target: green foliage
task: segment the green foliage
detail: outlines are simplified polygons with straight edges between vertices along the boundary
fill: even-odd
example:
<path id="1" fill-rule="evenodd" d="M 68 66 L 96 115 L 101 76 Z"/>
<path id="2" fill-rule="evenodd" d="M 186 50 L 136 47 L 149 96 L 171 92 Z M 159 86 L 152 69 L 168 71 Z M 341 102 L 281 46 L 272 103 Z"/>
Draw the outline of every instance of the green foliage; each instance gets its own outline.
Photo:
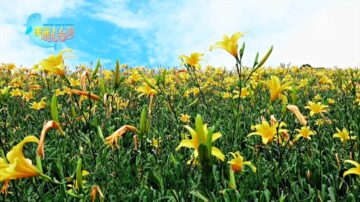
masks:
<path id="1" fill-rule="evenodd" d="M 67 94 L 57 96 L 53 94 L 57 88 L 63 90 L 69 85 L 58 77 L 39 75 L 25 80 L 25 73 L 10 73 L 0 71 L 2 93 L 0 97 L 0 148 L 4 153 L 1 158 L 25 137 L 31 134 L 39 137 L 44 121 L 51 119 L 60 123 L 66 135 L 61 136 L 51 129 L 46 138 L 45 147 L 46 157 L 40 161 L 36 156 L 36 144 L 29 144 L 24 147 L 24 156 L 32 160 L 43 173 L 52 178 L 45 180 L 41 177 L 11 180 L 7 195 L 0 195 L 0 201 L 90 201 L 91 187 L 96 184 L 100 187 L 105 197 L 104 201 L 358 201 L 360 194 L 359 177 L 355 175 L 342 176 L 352 165 L 342 163 L 347 159 L 360 160 L 359 152 L 360 114 L 358 97 L 360 76 L 359 70 L 318 70 L 307 68 L 285 68 L 267 69 L 259 68 L 247 81 L 243 88 L 249 89 L 249 95 L 241 98 L 239 106 L 233 90 L 239 90 L 237 72 L 209 67 L 195 72 L 196 79 L 191 79 L 190 74 L 173 69 L 163 71 L 130 68 L 120 72 L 124 82 L 113 91 L 110 90 L 121 80 L 116 78 L 117 69 L 108 80 L 104 75 L 104 71 L 98 69 L 88 86 L 89 92 L 99 95 L 107 94 L 107 101 L 95 101 Z M 311 140 L 301 139 L 297 142 L 293 141 L 298 129 L 302 127 L 294 115 L 286 111 L 286 106 L 280 98 L 271 103 L 268 89 L 264 82 L 274 75 L 293 82 L 290 90 L 283 93 L 290 102 L 298 106 L 303 115 L 307 116 L 308 124 L 316 133 Z M 289 141 L 285 141 L 285 135 L 281 133 L 283 142 L 274 141 L 267 145 L 262 144 L 260 138 L 246 136 L 253 131 L 252 126 L 261 123 L 261 117 L 269 121 L 271 115 L 287 124 Z M 184 125 L 192 126 L 202 139 L 198 151 L 200 165 L 194 166 L 186 164 L 194 150 L 175 150 L 186 134 L 191 139 Z M 118 139 L 119 148 L 113 149 L 106 144 L 106 138 L 124 125 L 137 126 L 139 138 L 138 148 L 135 148 L 133 133 L 128 132 Z M 232 171 L 228 163 L 233 157 L 228 153 L 240 151 L 244 158 L 252 162 L 257 168 L 256 174 L 248 169 L 238 173 Z M 328 112 L 311 116 L 306 108 L 308 101 L 316 101 L 330 106 Z M 337 128 L 346 128 L 358 139 L 349 141 L 345 144 L 332 137 Z M 20 96 L 12 96 L 11 91 L 17 88 L 24 92 L 33 92 L 34 97 L 28 102 Z M 139 96 L 138 88 L 145 83 L 156 90 L 156 94 Z M 212 157 L 210 146 L 216 146 L 227 156 L 224 162 Z M 39 102 L 44 96 L 47 100 L 45 109 L 35 110 L 31 108 L 32 102 Z M 252 72 L 253 68 L 242 67 L 243 80 Z M 318 82 L 325 74 L 333 83 L 322 84 Z M 215 131 L 220 131 L 223 136 L 214 142 L 211 141 Z M 191 116 L 189 122 L 180 121 L 181 113 Z M 79 74 L 73 72 L 66 76 L 79 80 Z M 206 140 L 203 127 L 206 122 L 209 126 Z M 307 84 L 300 88 L 300 82 L 305 79 L 309 80 Z M 41 86 L 40 90 L 31 90 L 34 84 Z M 24 81 L 22 85 L 16 86 L 16 79 Z M 230 98 L 224 98 L 224 93 L 230 93 Z M 82 175 L 83 170 L 89 171 L 88 175 Z M 135 79 L 135 72 L 139 74 L 139 79 Z M 330 105 L 329 98 L 333 99 L 334 103 Z M 260 66 L 256 58 L 255 67 Z M 76 188 L 76 180 L 80 186 Z M 201 92 L 196 93 L 200 86 Z M 157 77 L 157 82 L 151 82 Z"/>

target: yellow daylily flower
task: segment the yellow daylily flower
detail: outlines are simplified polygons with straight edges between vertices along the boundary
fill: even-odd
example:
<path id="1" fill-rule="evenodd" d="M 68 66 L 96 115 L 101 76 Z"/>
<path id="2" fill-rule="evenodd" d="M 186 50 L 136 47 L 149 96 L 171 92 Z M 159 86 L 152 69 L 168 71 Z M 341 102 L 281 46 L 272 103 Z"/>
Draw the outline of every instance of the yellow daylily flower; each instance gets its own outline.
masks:
<path id="1" fill-rule="evenodd" d="M 80 81 L 73 78 L 70 78 L 70 86 L 74 87 L 79 86 L 80 86 Z"/>
<path id="2" fill-rule="evenodd" d="M 335 102 L 335 100 L 331 98 L 328 98 L 327 100 L 329 105 L 333 105 Z"/>
<path id="3" fill-rule="evenodd" d="M 351 160 L 346 160 L 343 162 L 348 163 L 349 163 L 355 166 L 354 168 L 351 168 L 346 171 L 343 173 L 343 177 L 344 177 L 350 174 L 355 174 L 359 176 L 360 176 L 360 164 L 358 162 Z"/>
<path id="4" fill-rule="evenodd" d="M 136 91 L 140 93 L 139 97 L 144 96 L 142 95 L 152 96 L 156 94 L 157 92 L 151 85 L 155 85 L 156 83 L 157 82 L 153 79 L 149 79 L 150 85 L 147 83 L 145 82 L 140 86 L 136 88 Z"/>
<path id="5" fill-rule="evenodd" d="M 193 87 L 195 88 L 191 88 L 190 90 L 193 94 L 195 96 L 199 94 L 200 92 L 199 88 Z"/>
<path id="6" fill-rule="evenodd" d="M 23 94 L 23 99 L 27 100 L 26 101 L 26 102 L 30 101 L 33 97 L 33 95 L 32 91 L 28 92 Z"/>
<path id="7" fill-rule="evenodd" d="M 73 50 L 67 49 L 66 49 L 62 51 L 57 55 L 51 55 L 46 59 L 43 60 L 39 63 L 40 64 L 35 66 L 35 70 L 42 70 L 51 74 L 54 74 L 60 76 L 65 76 L 65 68 L 64 61 L 65 57 L 63 57 L 63 54 L 66 52 L 70 52 Z"/>
<path id="8" fill-rule="evenodd" d="M 322 99 L 320 94 L 316 94 L 314 98 L 314 100 L 318 100 L 317 101 Z"/>
<path id="9" fill-rule="evenodd" d="M 287 125 L 284 122 L 278 123 L 277 122 L 271 125 L 265 120 L 260 124 L 255 125 L 255 127 L 256 131 L 249 134 L 248 137 L 255 135 L 261 136 L 262 139 L 262 143 L 265 144 L 271 143 L 275 137 L 275 136 L 277 133 L 277 128 L 279 125 L 279 131 L 278 129 L 279 134 L 282 134 L 284 131 L 286 134 L 287 130 L 285 129 L 281 129 Z"/>
<path id="10" fill-rule="evenodd" d="M 137 70 L 133 70 L 131 73 L 131 74 L 128 79 L 131 83 L 135 83 L 142 80 L 142 77 L 141 76 Z"/>
<path id="11" fill-rule="evenodd" d="M 105 80 L 110 80 L 112 77 L 113 76 L 113 72 L 109 70 L 103 70 L 102 72 L 104 76 Z"/>
<path id="12" fill-rule="evenodd" d="M 247 87 L 241 89 L 240 97 L 243 98 L 244 98 L 250 94 Z M 234 94 L 235 94 L 233 97 L 233 99 L 239 98 L 239 91 L 235 90 L 234 90 Z"/>
<path id="13" fill-rule="evenodd" d="M 290 88 L 291 82 L 285 83 L 282 85 L 281 86 L 280 79 L 276 76 L 271 76 L 271 79 L 265 83 L 267 86 L 270 92 L 270 101 L 273 102 L 279 97 L 282 96 L 282 92 L 286 90 L 291 90 L 291 86 Z"/>
<path id="14" fill-rule="evenodd" d="M 30 91 L 31 90 L 35 90 L 36 91 L 41 89 L 41 86 L 37 84 L 36 84 L 29 86 Z"/>
<path id="15" fill-rule="evenodd" d="M 336 127 L 337 133 L 336 132 L 333 136 L 333 138 L 338 138 L 342 141 L 341 142 L 345 143 L 349 140 L 353 140 L 357 138 L 356 136 L 351 136 L 349 135 L 349 131 L 345 128 L 344 127 L 342 131 L 337 128 Z"/>
<path id="16" fill-rule="evenodd" d="M 310 109 L 310 116 L 314 116 L 312 115 L 319 113 L 326 112 L 329 110 L 325 109 L 329 107 L 326 105 L 321 104 L 321 102 L 315 103 L 311 101 L 309 101 L 308 104 L 308 106 L 305 106 L 305 108 Z"/>
<path id="17" fill-rule="evenodd" d="M 46 104 L 45 99 L 47 98 L 44 98 L 46 97 L 42 98 L 40 102 L 34 102 L 31 104 L 31 108 L 37 110 L 39 110 L 45 108 Z"/>
<path id="18" fill-rule="evenodd" d="M 224 92 L 226 93 L 223 93 L 223 98 L 226 99 L 230 98 L 231 96 L 232 95 L 228 92 Z"/>
<path id="19" fill-rule="evenodd" d="M 123 109 L 127 108 L 129 104 L 129 100 L 124 99 L 120 97 L 115 97 L 116 108 L 119 109 Z"/>
<path id="20" fill-rule="evenodd" d="M 190 121 L 190 116 L 187 114 L 181 114 L 180 119 L 183 123 L 189 123 Z"/>
<path id="21" fill-rule="evenodd" d="M 55 91 L 55 95 L 58 96 L 64 95 L 65 93 L 59 89 L 56 89 Z"/>
<path id="22" fill-rule="evenodd" d="M 158 150 L 160 147 L 160 142 L 162 142 L 161 138 L 152 138 L 150 141 L 150 145 L 154 148 L 152 149 Z"/>
<path id="23" fill-rule="evenodd" d="M 308 79 L 302 79 L 300 82 L 299 86 L 297 87 L 300 88 L 305 87 L 308 83 Z"/>
<path id="24" fill-rule="evenodd" d="M 12 97 L 18 97 L 22 96 L 22 91 L 21 93 L 20 89 L 17 88 L 17 89 L 12 90 L 10 93 Z"/>
<path id="25" fill-rule="evenodd" d="M 230 152 L 230 153 L 233 157 L 233 159 L 228 162 L 231 166 L 231 169 L 235 172 L 243 172 L 243 166 L 246 165 L 250 167 L 255 174 L 256 172 L 256 167 L 249 161 L 244 161 L 243 157 L 240 153 L 239 151 L 235 152 L 236 153 Z"/>
<path id="26" fill-rule="evenodd" d="M 72 95 L 72 89 L 71 89 L 68 87 L 64 87 L 62 92 L 65 94 Z"/>
<path id="27" fill-rule="evenodd" d="M 138 87 L 136 90 L 137 91 L 140 93 L 139 97 L 144 96 L 142 95 L 152 96 L 156 94 L 158 92 L 146 83 L 142 84 L 144 85 Z"/>
<path id="28" fill-rule="evenodd" d="M 241 32 L 237 32 L 230 37 L 226 35 L 223 36 L 223 41 L 216 42 L 215 45 L 214 45 L 210 47 L 210 51 L 211 51 L 216 48 L 224 49 L 226 51 L 232 55 L 236 58 L 238 58 L 238 40 L 245 34 Z"/>
<path id="29" fill-rule="evenodd" d="M 8 64 L 3 64 L 3 67 L 9 71 L 10 71 L 16 68 L 16 66 L 12 63 Z"/>
<path id="30" fill-rule="evenodd" d="M 150 79 L 144 77 L 143 80 L 142 84 L 136 88 L 136 91 L 140 93 L 139 97 L 144 96 L 142 95 L 153 96 L 156 94 L 157 94 L 157 90 L 155 89 L 156 84 L 156 80 L 152 78 Z"/>
<path id="31" fill-rule="evenodd" d="M 199 64 L 200 60 L 202 60 L 201 58 L 204 54 L 196 52 L 192 53 L 191 52 L 190 56 L 183 55 L 179 56 L 180 57 L 178 58 L 182 60 L 182 63 L 195 67 L 197 67 Z"/>
<path id="32" fill-rule="evenodd" d="M 23 150 L 23 146 L 27 143 L 33 142 L 38 144 L 39 140 L 34 136 L 26 136 L 22 141 L 12 148 L 13 149 L 6 154 L 7 160 L 2 158 L 0 158 L 0 182 L 6 181 L 7 182 L 10 180 L 25 178 L 29 178 L 34 176 L 38 176 L 40 175 L 40 171 L 32 164 L 31 160 L 24 157 Z M 7 183 L 4 183 L 4 186 L 7 186 Z"/>
<path id="33" fill-rule="evenodd" d="M 319 84 L 331 84 L 332 82 L 332 80 L 328 78 L 328 77 L 324 75 L 324 76 L 321 77 L 319 81 Z"/>
<path id="34" fill-rule="evenodd" d="M 295 138 L 295 142 L 298 141 L 302 136 L 302 138 L 311 140 L 311 136 L 310 138 L 311 135 L 315 135 L 315 132 L 311 130 L 310 130 L 309 126 L 305 126 L 300 129 L 297 129 L 295 130 L 299 132 L 297 136 Z"/>
<path id="35" fill-rule="evenodd" d="M 180 143 L 176 149 L 177 152 L 181 147 L 191 148 L 189 149 L 194 149 L 194 154 L 195 160 L 198 156 L 198 150 L 200 143 L 205 143 L 207 139 L 208 133 L 207 124 L 203 124 L 203 134 L 201 134 L 197 133 L 194 129 L 189 126 L 184 126 L 189 132 L 191 135 L 191 139 L 183 139 Z M 224 162 L 225 156 L 217 147 L 212 146 L 211 148 L 211 152 L 213 156 L 214 156 Z M 222 136 L 221 133 L 217 132 L 212 134 L 212 142 L 216 141 L 218 139 Z M 203 136 L 203 137 L 200 136 L 204 135 Z"/>

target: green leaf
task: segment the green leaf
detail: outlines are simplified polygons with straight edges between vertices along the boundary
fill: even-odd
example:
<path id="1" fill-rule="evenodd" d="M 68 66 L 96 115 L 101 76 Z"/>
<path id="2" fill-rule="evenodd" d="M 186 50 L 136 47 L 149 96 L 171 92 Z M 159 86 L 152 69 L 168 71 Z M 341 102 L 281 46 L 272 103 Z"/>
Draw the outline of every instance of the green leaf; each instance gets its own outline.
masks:
<path id="1" fill-rule="evenodd" d="M 196 98 L 193 102 L 186 106 L 186 108 L 188 108 L 195 104 L 199 101 L 199 98 Z"/>
<path id="2" fill-rule="evenodd" d="M 328 188 L 329 196 L 332 202 L 336 202 L 335 192 L 333 188 L 334 187 L 330 187 Z"/>
<path id="3" fill-rule="evenodd" d="M 292 104 L 296 105 L 297 101 L 298 101 L 297 90 L 295 85 L 293 83 L 292 90 L 292 95 L 291 93 L 292 99 Z"/>
<path id="4" fill-rule="evenodd" d="M 98 134 L 101 139 L 104 140 L 104 136 L 101 128 L 98 124 L 97 128 Z"/>
<path id="5" fill-rule="evenodd" d="M 74 104 L 73 104 L 71 108 L 72 115 L 75 120 L 77 117 L 77 116 Z"/>
<path id="6" fill-rule="evenodd" d="M 161 77 L 161 82 L 164 83 L 165 83 L 165 80 L 167 72 L 165 68 L 164 70 Z"/>
<path id="7" fill-rule="evenodd" d="M 264 196 L 265 196 L 266 201 L 269 202 L 270 202 L 271 194 L 269 190 L 267 189 L 263 191 L 261 195 Z"/>
<path id="8" fill-rule="evenodd" d="M 259 52 L 257 52 L 256 55 L 253 66 L 254 69 L 258 63 Z"/>
<path id="9" fill-rule="evenodd" d="M 206 144 L 202 143 L 200 143 L 198 147 L 198 154 L 201 166 L 206 175 L 207 174 L 211 171 L 211 157 L 207 147 Z"/>
<path id="10" fill-rule="evenodd" d="M 147 84 L 153 89 L 157 91 L 158 91 L 156 87 L 150 82 L 146 76 L 141 73 L 140 76 L 142 77 L 146 84 Z"/>
<path id="11" fill-rule="evenodd" d="M 239 52 L 240 57 L 244 57 L 243 56 L 245 49 L 245 44 L 243 41 L 243 44 Z"/>
<path id="12" fill-rule="evenodd" d="M 191 191 L 190 194 L 191 194 L 205 202 L 208 202 L 210 200 L 208 199 L 199 192 L 197 191 Z"/>
<path id="13" fill-rule="evenodd" d="M 153 171 L 153 177 L 161 191 L 164 191 L 164 184 L 163 177 L 162 177 L 160 172 L 158 171 Z"/>
<path id="14" fill-rule="evenodd" d="M 115 76 L 114 81 L 114 90 L 115 90 L 119 87 L 120 81 L 120 65 L 119 60 L 116 60 Z"/>
<path id="15" fill-rule="evenodd" d="M 42 173 L 43 173 L 43 170 L 41 161 L 41 157 L 38 155 L 36 155 L 36 166 L 38 170 Z"/>
<path id="16" fill-rule="evenodd" d="M 51 114 L 52 118 L 55 122 L 59 123 L 58 113 L 57 104 L 57 96 L 55 94 L 52 96 L 51 103 Z"/>
<path id="17" fill-rule="evenodd" d="M 97 73 L 98 73 L 99 69 L 101 66 L 100 59 L 98 59 L 97 64 L 93 72 L 92 73 L 92 79 L 94 79 L 95 78 Z"/>
<path id="18" fill-rule="evenodd" d="M 204 143 L 206 142 L 203 128 L 203 124 L 201 116 L 198 113 L 195 119 L 195 129 L 198 136 L 198 138 L 200 143 Z"/>
<path id="19" fill-rule="evenodd" d="M 105 87 L 105 83 L 103 78 L 99 78 L 100 91 L 102 95 L 104 95 L 106 91 Z"/>
<path id="20" fill-rule="evenodd" d="M 229 179 L 230 177 L 229 181 L 229 185 L 228 185 L 230 189 L 232 189 L 236 190 L 237 188 L 235 179 L 234 172 L 232 169 L 229 169 Z"/>
<path id="21" fill-rule="evenodd" d="M 144 107 L 141 114 L 140 125 L 140 138 L 142 138 L 142 137 L 146 132 L 147 116 L 147 109 L 148 108 Z"/>
<path id="22" fill-rule="evenodd" d="M 266 61 L 270 55 L 273 49 L 273 46 L 271 46 L 271 47 L 266 54 L 259 63 L 256 68 L 257 69 L 261 67 Z"/>
<path id="23" fill-rule="evenodd" d="M 160 77 L 159 75 L 156 75 L 154 76 L 156 83 L 160 83 L 161 78 Z"/>
<path id="24" fill-rule="evenodd" d="M 145 133 L 147 134 L 149 132 L 150 128 L 150 122 L 148 118 L 146 121 Z"/>
<path id="25" fill-rule="evenodd" d="M 280 202 L 285 202 L 286 196 L 285 195 L 281 195 L 279 201 Z"/>
<path id="26" fill-rule="evenodd" d="M 211 127 L 208 131 L 206 143 L 210 157 L 212 154 L 212 139 L 213 131 L 215 130 L 214 127 Z"/>
<path id="27" fill-rule="evenodd" d="M 80 157 L 77 162 L 76 173 L 76 178 L 77 184 L 80 190 L 82 191 L 83 187 L 83 183 L 82 168 L 82 160 Z"/>
<path id="28" fill-rule="evenodd" d="M 346 201 L 356 201 L 355 197 L 353 193 L 348 193 L 346 199 Z"/>
<path id="29" fill-rule="evenodd" d="M 7 87 L 6 87 L 3 89 L 1 90 L 0 88 L 0 101 L 3 99 L 5 99 L 9 97 L 11 88 L 13 87 L 9 86 Z"/>

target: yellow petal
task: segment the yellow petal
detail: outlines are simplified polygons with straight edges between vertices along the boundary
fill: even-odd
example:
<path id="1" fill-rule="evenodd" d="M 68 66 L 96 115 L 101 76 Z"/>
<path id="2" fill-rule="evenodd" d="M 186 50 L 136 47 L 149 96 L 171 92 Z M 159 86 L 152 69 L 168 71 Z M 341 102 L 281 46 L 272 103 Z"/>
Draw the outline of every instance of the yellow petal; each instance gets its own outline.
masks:
<path id="1" fill-rule="evenodd" d="M 267 138 L 262 138 L 262 143 L 266 145 L 269 141 L 269 139 Z"/>
<path id="2" fill-rule="evenodd" d="M 15 179 L 16 178 L 14 174 L 16 173 L 15 169 L 17 165 L 17 160 L 18 162 L 17 158 L 13 164 L 11 164 L 3 165 L 0 170 L 0 182 L 4 181 L 5 180 Z"/>
<path id="3" fill-rule="evenodd" d="M 343 177 L 344 177 L 350 174 L 355 174 L 360 176 L 360 169 L 356 168 L 352 168 L 344 172 Z"/>
<path id="4" fill-rule="evenodd" d="M 183 140 L 182 140 L 179 145 L 176 149 L 177 152 L 181 147 L 191 148 L 194 148 L 194 145 L 193 140 L 187 139 Z"/>
<path id="5" fill-rule="evenodd" d="M 23 146 L 27 143 L 32 142 L 37 143 L 40 141 L 34 136 L 27 136 L 19 143 L 15 146 L 14 146 L 12 150 L 7 153 L 7 158 L 9 161 L 9 163 L 14 163 L 16 158 L 20 158 L 20 160 L 25 160 L 25 158 L 22 151 L 23 150 Z M 23 162 L 18 162 L 21 163 L 25 163 Z"/>
<path id="6" fill-rule="evenodd" d="M 254 136 L 254 135 L 259 136 L 263 136 L 259 133 L 257 132 L 253 132 L 249 134 L 248 133 L 247 137 Z"/>
<path id="7" fill-rule="evenodd" d="M 218 148 L 214 147 L 212 147 L 212 151 L 211 149 L 212 153 L 212 155 L 216 157 L 222 161 L 226 160 L 225 159 L 225 156 Z"/>
<path id="8" fill-rule="evenodd" d="M 241 32 L 236 32 L 236 33 L 232 35 L 231 40 L 231 41 L 236 42 L 240 39 L 238 38 L 240 38 L 245 34 Z"/>
<path id="9" fill-rule="evenodd" d="M 86 170 L 82 170 L 82 176 L 85 176 L 90 174 L 90 172 Z"/>
<path id="10" fill-rule="evenodd" d="M 357 167 L 360 167 L 360 164 L 358 162 L 351 160 L 346 160 L 343 162 L 348 163 L 349 163 Z"/>
<path id="11" fill-rule="evenodd" d="M 255 174 L 256 172 L 256 168 L 250 161 L 246 161 L 242 163 L 245 165 L 248 165 L 252 170 Z"/>
<path id="12" fill-rule="evenodd" d="M 7 153 L 7 159 L 9 160 L 9 164 L 5 169 L 1 169 L 2 175 L 5 173 L 7 177 L 6 179 L 16 179 L 20 178 L 36 176 L 40 174 L 37 168 L 33 165 L 32 164 L 31 160 L 24 157 L 23 152 L 23 148 L 24 144 L 31 142 L 37 143 L 40 141 L 34 136 L 27 136 L 19 143 L 15 146 L 13 147 L 11 151 Z M 4 176 L 2 176 L 3 180 Z"/>
<path id="13" fill-rule="evenodd" d="M 221 133 L 217 132 L 218 133 L 213 133 L 212 136 L 212 142 L 213 142 L 218 139 L 222 136 Z"/>
<path id="14" fill-rule="evenodd" d="M 337 133 L 333 135 L 333 138 L 342 138 L 338 135 L 340 134 L 337 134 Z"/>
<path id="15" fill-rule="evenodd" d="M 233 156 L 234 159 L 230 161 L 230 162 L 234 160 L 236 158 L 237 158 L 236 154 L 232 152 L 229 153 Z"/>
<path id="16" fill-rule="evenodd" d="M 188 126 L 183 126 L 189 131 L 190 135 L 191 133 L 192 139 L 197 139 L 197 134 L 195 130 Z"/>
<path id="17" fill-rule="evenodd" d="M 227 161 L 229 162 L 227 163 L 231 165 L 236 164 L 236 159 L 231 159 L 233 160 Z M 234 158 L 235 158 L 235 157 L 234 156 Z"/>

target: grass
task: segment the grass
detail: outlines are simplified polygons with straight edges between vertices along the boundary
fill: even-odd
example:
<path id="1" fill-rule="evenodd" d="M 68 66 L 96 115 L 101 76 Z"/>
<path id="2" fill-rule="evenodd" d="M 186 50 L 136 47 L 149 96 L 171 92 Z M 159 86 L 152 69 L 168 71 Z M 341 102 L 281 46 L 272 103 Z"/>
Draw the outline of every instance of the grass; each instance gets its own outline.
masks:
<path id="1" fill-rule="evenodd" d="M 2 64 L 0 68 L 0 86 L 3 90 L 0 99 L 0 130 L 2 157 L 27 136 L 33 135 L 39 138 L 45 122 L 57 119 L 65 135 L 61 135 L 56 129 L 50 129 L 46 135 L 44 147 L 45 154 L 44 158 L 37 157 L 36 143 L 26 144 L 23 150 L 25 156 L 35 164 L 35 158 L 41 159 L 37 165 L 50 180 L 40 176 L 11 180 L 6 194 L 0 195 L 0 201 L 90 201 L 92 192 L 97 193 L 96 200 L 115 201 L 310 201 L 356 201 L 360 199 L 359 175 L 342 176 L 344 172 L 353 166 L 343 162 L 349 159 L 359 162 L 360 111 L 359 107 L 360 83 L 360 73 L 358 69 L 316 69 L 308 67 L 300 68 L 296 67 L 260 68 L 253 72 L 251 68 L 241 67 L 241 73 L 209 66 L 201 69 L 186 65 L 186 69 L 145 69 L 140 67 L 132 68 L 120 64 L 112 71 L 103 69 L 100 64 L 95 68 L 79 66 L 73 71 L 65 71 L 63 76 L 52 74 L 50 70 L 38 71 L 32 75 L 30 70 L 15 68 L 10 64 Z M 199 148 L 198 165 L 186 164 L 192 158 L 193 151 L 185 148 L 175 150 L 185 137 L 191 138 L 185 124 L 195 129 L 195 118 L 198 113 L 204 122 L 222 134 L 221 138 L 209 145 L 204 142 L 205 148 L 216 146 L 225 156 L 225 162 L 206 155 L 208 150 Z M 289 138 L 277 131 L 272 142 L 264 145 L 259 136 L 247 137 L 262 120 L 270 121 L 270 115 L 285 123 Z M 295 142 L 295 137 L 302 126 L 295 116 L 285 107 L 290 104 L 296 105 L 307 120 L 307 126 L 316 133 L 310 140 L 302 138 Z M 234 158 L 229 153 L 237 151 L 257 168 L 256 173 L 246 166 L 231 177 L 229 161 Z M 281 84 L 289 83 L 288 89 L 284 91 L 271 103 L 268 82 L 272 76 L 279 77 Z M 124 125 L 134 126 L 136 131 L 127 131 L 118 138 L 118 147 L 112 148 L 105 139 Z M 99 96 L 99 100 L 71 93 L 69 89 L 80 89 L 81 76 L 85 74 L 86 91 Z M 348 141 L 346 145 L 332 135 L 338 132 L 336 128 L 341 129 L 345 128 L 358 139 Z M 305 108 L 309 101 L 318 102 L 328 106 L 327 111 L 309 116 L 310 110 Z M 239 97 L 234 90 L 239 90 L 238 80 L 242 80 L 241 89 L 247 89 L 249 94 Z M 33 109 L 32 102 L 39 102 L 44 97 L 45 108 Z M 24 94 L 30 92 L 34 95 L 30 100 L 24 100 Z M 93 185 L 98 185 L 104 197 L 100 197 Z M 20 90 L 21 96 L 13 95 L 16 89 Z M 189 115 L 190 119 L 181 119 L 181 115 Z M 62 94 L 55 95 L 56 88 Z M 90 174 L 85 175 L 84 170 Z"/>

